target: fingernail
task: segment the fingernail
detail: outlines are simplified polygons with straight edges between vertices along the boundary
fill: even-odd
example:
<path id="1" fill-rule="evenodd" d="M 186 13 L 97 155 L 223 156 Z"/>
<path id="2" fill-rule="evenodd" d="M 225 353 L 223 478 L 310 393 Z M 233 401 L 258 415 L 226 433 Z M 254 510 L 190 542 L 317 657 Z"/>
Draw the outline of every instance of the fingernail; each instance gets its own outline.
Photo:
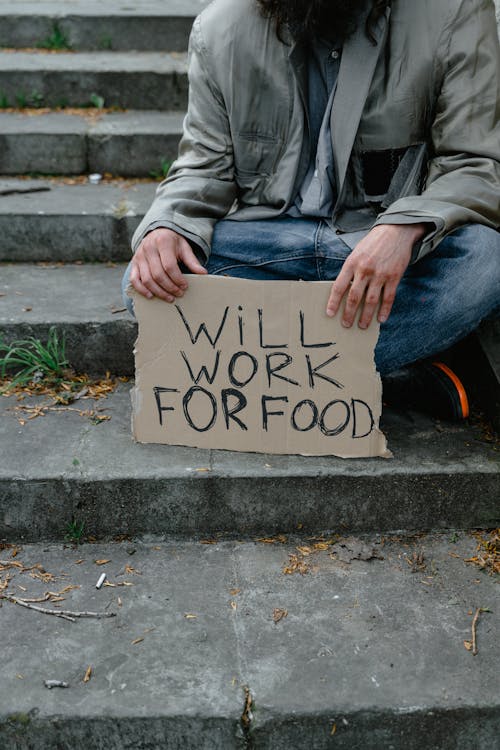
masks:
<path id="1" fill-rule="evenodd" d="M 359 326 L 359 328 L 365 330 L 363 329 L 367 329 L 367 324 L 363 322 L 362 324 L 360 321 Z"/>
<path id="2" fill-rule="evenodd" d="M 152 299 L 154 295 L 150 292 L 148 292 L 146 296 L 148 299 Z"/>
<path id="3" fill-rule="evenodd" d="M 333 317 L 335 314 L 333 309 L 331 308 L 327 308 L 326 313 L 328 317 Z"/>
<path id="4" fill-rule="evenodd" d="M 387 320 L 387 316 L 385 315 L 380 315 L 378 319 L 380 323 L 385 323 Z"/>

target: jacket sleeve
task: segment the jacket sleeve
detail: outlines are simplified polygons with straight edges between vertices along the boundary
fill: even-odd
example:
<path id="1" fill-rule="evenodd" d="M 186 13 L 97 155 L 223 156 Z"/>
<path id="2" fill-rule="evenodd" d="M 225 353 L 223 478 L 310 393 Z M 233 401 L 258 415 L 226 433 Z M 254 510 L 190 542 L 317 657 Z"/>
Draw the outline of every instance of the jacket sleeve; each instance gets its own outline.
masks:
<path id="1" fill-rule="evenodd" d="M 234 179 L 233 152 L 228 119 L 221 93 L 217 88 L 211 70 L 210 52 L 203 43 L 201 31 L 201 16 L 196 19 L 191 33 L 188 58 L 189 94 L 188 112 L 184 121 L 183 134 L 179 148 L 179 156 L 172 166 L 168 176 L 158 187 L 154 202 L 134 234 L 132 245 L 134 252 L 146 234 L 155 226 L 166 225 L 197 239 L 197 243 L 208 256 L 214 224 L 228 213 L 236 197 L 236 185 Z"/>
<path id="2" fill-rule="evenodd" d="M 418 256 L 422 257 L 434 249 L 441 240 L 458 226 L 467 223 L 480 223 L 497 229 L 500 223 L 500 163 L 499 91 L 500 61 L 498 35 L 494 6 L 492 0 L 462 0 L 455 15 L 441 36 L 440 57 L 443 71 L 431 128 L 431 155 L 425 187 L 420 196 L 410 196 L 396 200 L 379 217 L 376 223 L 390 223 L 391 216 L 402 215 L 433 223 L 437 229 L 422 243 Z"/>

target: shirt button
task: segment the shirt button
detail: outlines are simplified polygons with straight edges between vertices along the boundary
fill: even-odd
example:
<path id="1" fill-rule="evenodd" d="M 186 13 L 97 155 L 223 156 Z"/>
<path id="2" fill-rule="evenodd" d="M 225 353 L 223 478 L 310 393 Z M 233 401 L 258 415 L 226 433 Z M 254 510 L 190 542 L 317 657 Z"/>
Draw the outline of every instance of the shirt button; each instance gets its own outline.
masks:
<path id="1" fill-rule="evenodd" d="M 337 50 L 333 50 L 331 53 L 331 58 L 336 60 L 337 59 L 339 58 L 339 51 Z"/>

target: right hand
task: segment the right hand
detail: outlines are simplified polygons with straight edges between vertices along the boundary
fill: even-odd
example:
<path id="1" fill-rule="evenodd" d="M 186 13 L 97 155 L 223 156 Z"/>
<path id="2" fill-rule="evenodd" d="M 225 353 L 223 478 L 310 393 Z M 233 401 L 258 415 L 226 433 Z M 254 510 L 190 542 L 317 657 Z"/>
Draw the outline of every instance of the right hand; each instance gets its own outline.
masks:
<path id="1" fill-rule="evenodd" d="M 148 233 L 139 246 L 132 259 L 132 266 L 130 276 L 130 281 L 135 290 L 147 298 L 158 297 L 170 303 L 183 295 L 188 286 L 186 276 L 180 271 L 179 262 L 183 263 L 190 271 L 196 274 L 207 274 L 206 269 L 200 264 L 187 240 L 172 230 L 165 228 L 159 228 Z"/>

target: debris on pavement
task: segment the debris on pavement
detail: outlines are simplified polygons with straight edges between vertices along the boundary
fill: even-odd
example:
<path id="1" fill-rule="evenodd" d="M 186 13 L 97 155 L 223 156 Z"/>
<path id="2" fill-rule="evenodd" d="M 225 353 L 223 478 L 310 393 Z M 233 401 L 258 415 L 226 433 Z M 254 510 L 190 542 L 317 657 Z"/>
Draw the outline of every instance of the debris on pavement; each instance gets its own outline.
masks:
<path id="1" fill-rule="evenodd" d="M 70 686 L 66 682 L 58 680 L 45 680 L 44 682 L 44 686 L 49 689 L 56 688 L 56 687 L 61 688 L 67 688 Z"/>

